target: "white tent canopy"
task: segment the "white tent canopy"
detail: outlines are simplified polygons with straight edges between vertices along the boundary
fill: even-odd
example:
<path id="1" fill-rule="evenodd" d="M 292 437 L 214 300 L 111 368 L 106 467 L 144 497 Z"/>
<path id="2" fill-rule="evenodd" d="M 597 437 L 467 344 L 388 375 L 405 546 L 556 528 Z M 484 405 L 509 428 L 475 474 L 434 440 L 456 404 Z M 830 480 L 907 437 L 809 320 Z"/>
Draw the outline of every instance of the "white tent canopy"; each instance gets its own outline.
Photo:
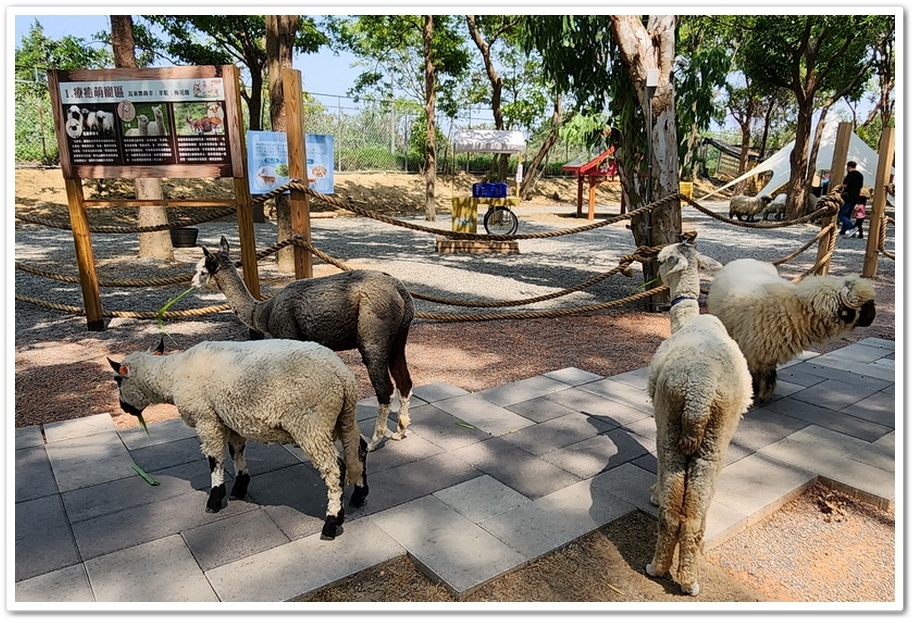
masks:
<path id="1" fill-rule="evenodd" d="M 768 183 L 757 193 L 757 197 L 770 194 L 788 182 L 790 174 L 790 155 L 796 141 L 792 140 L 771 156 L 734 180 L 697 200 L 700 201 L 718 194 L 741 181 L 772 170 L 773 175 Z M 878 154 L 854 133 L 851 133 L 848 153 L 843 162 L 851 160 L 857 162 L 857 170 L 862 172 L 867 187 L 874 189 L 878 159 Z M 824 129 L 817 156 L 816 171 L 832 169 L 836 132 Z M 830 184 L 831 188 L 843 181 L 839 180 Z M 893 198 L 888 194 L 888 203 L 893 204 Z"/>
<path id="2" fill-rule="evenodd" d="M 507 153 L 511 154 L 524 152 L 526 145 L 524 137 L 521 131 L 468 129 L 456 130 L 452 140 L 455 153 Z"/>

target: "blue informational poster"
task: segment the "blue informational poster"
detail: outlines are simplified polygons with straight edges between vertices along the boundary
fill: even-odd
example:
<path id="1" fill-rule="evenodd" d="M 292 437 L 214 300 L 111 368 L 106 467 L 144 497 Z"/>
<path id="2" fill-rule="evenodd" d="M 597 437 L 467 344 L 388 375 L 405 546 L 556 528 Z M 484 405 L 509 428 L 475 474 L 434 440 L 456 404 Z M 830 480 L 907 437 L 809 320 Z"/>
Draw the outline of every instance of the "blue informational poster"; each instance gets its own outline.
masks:
<path id="1" fill-rule="evenodd" d="M 264 194 L 289 183 L 289 171 L 286 132 L 254 131 L 249 130 L 246 134 L 249 171 L 249 182 L 252 194 Z M 306 172 L 311 190 L 325 194 L 334 194 L 333 174 L 334 168 L 334 141 L 331 135 L 308 134 L 305 139 L 306 147 Z"/>

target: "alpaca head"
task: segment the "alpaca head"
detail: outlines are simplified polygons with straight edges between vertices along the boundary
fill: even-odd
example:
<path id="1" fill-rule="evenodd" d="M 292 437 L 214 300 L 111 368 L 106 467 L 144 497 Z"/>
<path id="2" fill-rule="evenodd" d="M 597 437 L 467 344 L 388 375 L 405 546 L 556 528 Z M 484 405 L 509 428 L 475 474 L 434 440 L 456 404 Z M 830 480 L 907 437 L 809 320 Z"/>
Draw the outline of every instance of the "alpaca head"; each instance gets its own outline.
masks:
<path id="1" fill-rule="evenodd" d="M 212 253 L 205 246 L 201 245 L 204 255 L 197 263 L 191 285 L 198 288 L 220 289 L 216 279 L 216 275 L 220 270 L 229 269 L 234 269 L 235 267 L 229 256 L 229 246 L 226 238 L 223 235 L 221 238 L 219 251 Z"/>
<path id="2" fill-rule="evenodd" d="M 680 296 L 699 296 L 699 270 L 713 270 L 723 267 L 718 261 L 702 254 L 697 251 L 694 240 L 684 240 L 665 246 L 658 254 L 659 267 L 658 271 L 659 277 L 664 285 L 668 286 L 672 298 Z"/>

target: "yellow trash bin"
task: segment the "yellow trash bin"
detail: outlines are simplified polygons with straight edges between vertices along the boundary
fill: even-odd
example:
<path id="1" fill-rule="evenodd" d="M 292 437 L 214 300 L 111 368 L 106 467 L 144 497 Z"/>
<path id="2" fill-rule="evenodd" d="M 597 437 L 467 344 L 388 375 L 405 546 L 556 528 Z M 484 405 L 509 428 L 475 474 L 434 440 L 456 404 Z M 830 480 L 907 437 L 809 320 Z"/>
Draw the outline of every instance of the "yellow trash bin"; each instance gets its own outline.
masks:
<path id="1" fill-rule="evenodd" d="M 679 182 L 679 193 L 683 195 L 692 200 L 693 198 L 693 182 Z M 687 205 L 682 199 L 681 206 Z"/>
<path id="2" fill-rule="evenodd" d="M 478 211 L 476 198 L 472 197 L 454 197 L 452 200 L 452 231 L 460 232 L 473 233 L 477 232 Z"/>

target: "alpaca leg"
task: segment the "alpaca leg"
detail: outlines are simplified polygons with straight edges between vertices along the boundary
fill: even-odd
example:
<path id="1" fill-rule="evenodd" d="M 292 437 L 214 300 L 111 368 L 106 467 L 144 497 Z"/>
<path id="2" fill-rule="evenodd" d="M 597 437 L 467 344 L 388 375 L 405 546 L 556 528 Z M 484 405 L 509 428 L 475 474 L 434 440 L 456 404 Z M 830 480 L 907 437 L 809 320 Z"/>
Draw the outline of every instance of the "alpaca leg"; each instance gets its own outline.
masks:
<path id="1" fill-rule="evenodd" d="M 373 451 L 383 440 L 391 436 L 387 422 L 390 411 L 390 403 L 394 388 L 393 384 L 388 372 L 387 361 L 387 356 L 375 349 L 361 347 L 360 351 L 362 355 L 363 361 L 367 368 L 370 381 L 374 389 L 379 404 L 375 428 L 369 444 L 369 451 Z"/>
<path id="2" fill-rule="evenodd" d="M 245 499 L 250 481 L 250 475 L 248 471 L 245 455 L 246 439 L 233 431 L 231 431 L 229 441 L 229 452 L 234 464 L 235 470 L 235 480 L 232 488 L 230 492 L 230 500 L 241 499 Z"/>
<path id="3" fill-rule="evenodd" d="M 685 472 L 682 459 L 673 452 L 660 447 L 659 468 L 660 475 L 656 492 L 659 504 L 657 538 L 655 552 L 652 560 L 646 567 L 647 574 L 653 577 L 659 577 L 670 571 L 680 528 L 681 505 L 683 501 L 684 481 Z"/>
<path id="4" fill-rule="evenodd" d="M 702 549 L 702 543 L 705 533 L 706 518 L 714 492 L 715 480 L 718 470 L 717 463 L 701 457 L 699 457 L 690 462 L 687 473 L 687 487 L 684 495 L 683 520 L 679 541 L 678 581 L 684 593 L 694 596 L 699 593 L 698 565 Z"/>
<path id="5" fill-rule="evenodd" d="M 399 408 L 397 432 L 392 437 L 396 439 L 403 439 L 410 422 L 409 411 L 409 405 L 412 394 L 412 380 L 407 366 L 405 350 L 408 331 L 406 328 L 397 335 L 391 349 L 389 357 L 389 370 L 396 386 L 398 391 L 400 404 Z"/>

